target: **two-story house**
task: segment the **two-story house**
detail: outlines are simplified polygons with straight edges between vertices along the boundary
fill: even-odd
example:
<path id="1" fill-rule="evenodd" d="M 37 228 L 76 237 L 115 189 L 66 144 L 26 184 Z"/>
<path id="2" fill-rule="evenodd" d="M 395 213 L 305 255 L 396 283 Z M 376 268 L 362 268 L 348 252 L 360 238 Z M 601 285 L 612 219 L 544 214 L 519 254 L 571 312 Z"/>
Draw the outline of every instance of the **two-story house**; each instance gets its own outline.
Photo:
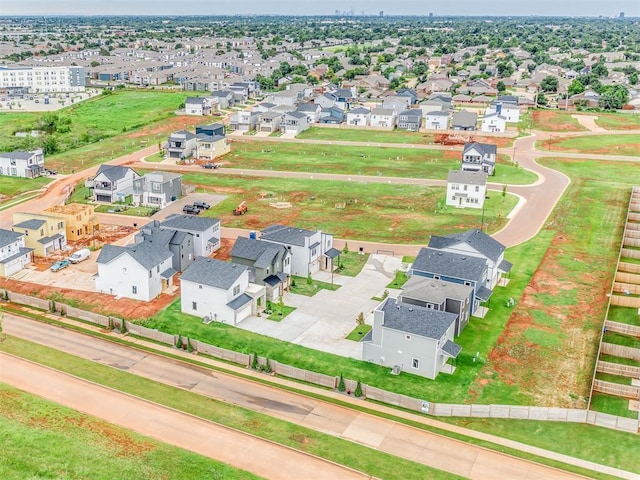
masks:
<path id="1" fill-rule="evenodd" d="M 231 148 L 231 145 L 226 136 L 213 136 L 203 133 L 196 133 L 196 140 L 195 157 L 200 160 L 211 161 L 230 152 Z"/>
<path id="2" fill-rule="evenodd" d="M 419 109 L 409 109 L 401 112 L 398 116 L 398 121 L 397 128 L 400 130 L 413 131 L 418 132 L 422 125 L 422 111 Z"/>
<path id="3" fill-rule="evenodd" d="M 452 117 L 451 125 L 453 130 L 472 131 L 476 130 L 477 124 L 477 114 L 466 110 L 462 110 L 454 113 Z"/>
<path id="4" fill-rule="evenodd" d="M 162 227 L 160 222 L 156 220 L 144 225 L 134 237 L 135 244 L 146 242 L 156 245 L 160 248 L 166 248 L 172 253 L 172 268 L 178 272 L 184 271 L 196 258 L 194 250 L 194 238 L 192 234 L 184 231 L 180 231 Z"/>
<path id="5" fill-rule="evenodd" d="M 99 229 L 99 223 L 95 215 L 95 205 L 72 203 L 65 205 L 56 205 L 44 210 L 44 214 L 49 214 L 54 217 L 63 219 L 65 223 L 65 227 L 66 237 L 68 241 L 75 242 L 85 239 L 91 238 Z"/>
<path id="6" fill-rule="evenodd" d="M 24 234 L 25 247 L 29 248 L 33 250 L 34 255 L 41 257 L 47 257 L 52 253 L 66 248 L 66 231 L 64 219 L 59 217 L 39 214 L 25 213 L 13 213 L 13 226 L 12 230 L 17 233 Z"/>
<path id="7" fill-rule="evenodd" d="M 391 108 L 380 108 L 380 107 L 372 109 L 370 119 L 370 126 L 375 127 L 387 128 L 392 129 L 396 127 L 397 119 L 397 114 L 395 110 Z"/>
<path id="8" fill-rule="evenodd" d="M 191 115 L 202 116 L 211 114 L 212 107 L 211 100 L 205 97 L 187 97 L 185 100 L 185 115 Z"/>
<path id="9" fill-rule="evenodd" d="M 0 277 L 8 277 L 22 270 L 28 264 L 32 261 L 32 248 L 25 248 L 25 234 L 3 229 L 0 229 Z"/>
<path id="10" fill-rule="evenodd" d="M 490 114 L 485 114 L 481 119 L 481 131 L 491 133 L 504 133 L 506 130 L 506 118 L 496 113 L 492 113 Z"/>
<path id="11" fill-rule="evenodd" d="M 309 125 L 307 114 L 303 112 L 299 111 L 293 111 L 284 113 L 281 124 L 280 129 L 285 133 L 292 134 L 296 135 L 308 129 Z"/>
<path id="12" fill-rule="evenodd" d="M 174 230 L 189 233 L 193 236 L 194 250 L 195 257 L 202 256 L 209 256 L 220 248 L 220 220 L 216 218 L 178 214 L 172 214 L 165 219 L 160 225 L 161 228 Z"/>
<path id="13" fill-rule="evenodd" d="M 196 145 L 196 135 L 193 133 L 186 130 L 181 130 L 171 134 L 168 141 L 164 146 L 169 158 L 181 159 L 185 159 L 190 157 L 194 154 Z"/>
<path id="14" fill-rule="evenodd" d="M 462 157 L 461 169 L 465 171 L 481 171 L 486 173 L 489 175 L 494 175 L 495 171 L 496 158 L 497 154 L 497 146 L 493 144 L 478 143 L 472 142 L 467 142 L 464 146 Z"/>
<path id="15" fill-rule="evenodd" d="M 283 114 L 281 112 L 274 110 L 269 110 L 269 111 L 261 113 L 259 119 L 259 131 L 261 132 L 272 133 L 280 130 L 281 123 Z"/>
<path id="16" fill-rule="evenodd" d="M 389 109 L 394 110 L 398 114 L 410 108 L 412 99 L 406 96 L 397 96 L 393 95 L 387 97 L 383 100 L 382 107 L 384 109 Z"/>
<path id="17" fill-rule="evenodd" d="M 331 268 L 332 264 L 332 259 L 324 254 L 333 248 L 333 236 L 321 231 L 314 231 L 280 225 L 272 225 L 261 232 L 260 240 L 285 246 L 289 250 L 291 257 L 291 272 L 293 275 L 304 276 L 318 272 L 320 269 L 327 270 Z"/>
<path id="18" fill-rule="evenodd" d="M 509 273 L 512 267 L 511 263 L 504 259 L 505 246 L 482 231 L 477 229 L 472 229 L 459 234 L 444 236 L 431 236 L 428 247 L 435 249 L 464 255 L 468 255 L 484 259 L 488 270 L 485 286 L 491 290 L 499 283 L 504 274 Z"/>
<path id="19" fill-rule="evenodd" d="M 133 181 L 141 176 L 131 168 L 121 166 L 102 164 L 93 179 L 85 181 L 85 185 L 92 189 L 93 201 L 111 203 L 120 201 L 124 201 L 126 197 L 133 194 Z"/>
<path id="20" fill-rule="evenodd" d="M 284 290 L 288 287 L 291 270 L 291 255 L 285 246 L 250 238 L 238 237 L 231 252 L 231 262 L 247 266 L 249 270 L 249 282 L 266 286 L 266 297 L 270 300 L 276 300 L 284 294 Z"/>
<path id="21" fill-rule="evenodd" d="M 520 109 L 517 97 L 499 97 L 497 101 L 492 101 L 485 111 L 485 115 L 492 114 L 497 114 L 505 118 L 508 123 L 518 123 L 520 120 Z"/>
<path id="22" fill-rule="evenodd" d="M 438 130 L 447 129 L 449 121 L 449 112 L 445 111 L 431 111 L 426 114 L 425 119 L 425 129 Z"/>
<path id="23" fill-rule="evenodd" d="M 208 97 L 212 104 L 212 106 L 216 106 L 221 109 L 226 109 L 234 106 L 235 104 L 234 94 L 229 90 L 225 89 L 223 90 L 213 91 Z"/>
<path id="24" fill-rule="evenodd" d="M 485 259 L 475 256 L 458 254 L 427 247 L 420 250 L 409 271 L 410 275 L 420 276 L 472 287 L 471 312 L 472 316 L 479 309 L 480 303 L 488 301 L 492 293 L 491 289 L 487 288 L 488 270 Z"/>
<path id="25" fill-rule="evenodd" d="M 336 106 L 327 108 L 322 108 L 319 118 L 318 123 L 329 124 L 339 124 L 343 123 L 345 118 L 344 111 Z"/>
<path id="26" fill-rule="evenodd" d="M 249 276 L 249 269 L 245 266 L 209 258 L 199 257 L 185 271 L 180 278 L 181 288 L 181 312 L 234 326 L 266 305 L 265 292 L 264 287 L 250 289 Z"/>
<path id="27" fill-rule="evenodd" d="M 484 202 L 486 197 L 487 183 L 487 173 L 478 171 L 451 170 L 448 175 L 447 183 L 446 205 L 461 208 L 476 208 L 480 209 L 484 207 Z"/>
<path id="28" fill-rule="evenodd" d="M 367 108 L 363 107 L 358 107 L 346 113 L 346 121 L 347 125 L 354 126 L 369 126 L 370 124 L 371 111 Z"/>
<path id="29" fill-rule="evenodd" d="M 259 122 L 260 117 L 261 113 L 252 111 L 240 111 L 235 113 L 231 115 L 230 126 L 235 130 L 242 131 L 244 132 L 254 130 Z"/>
<path id="30" fill-rule="evenodd" d="M 309 124 L 317 123 L 319 119 L 322 108 L 320 105 L 312 103 L 305 103 L 297 105 L 296 112 L 304 113 L 306 115 L 308 123 Z"/>
<path id="31" fill-rule="evenodd" d="M 218 123 L 212 123 L 205 125 L 197 126 L 195 130 L 195 135 L 202 134 L 213 136 L 226 136 L 226 128 L 224 124 Z"/>
<path id="32" fill-rule="evenodd" d="M 433 379 L 443 370 L 448 359 L 457 357 L 462 348 L 454 342 L 457 314 L 416 305 L 402 303 L 392 298 L 387 298 L 375 309 L 372 329 L 363 340 L 363 360 L 392 368 L 397 372 L 402 371 Z"/>
<path id="33" fill-rule="evenodd" d="M 156 171 L 148 173 L 141 177 L 134 179 L 133 184 L 133 204 L 156 208 L 163 208 L 180 197 L 182 190 L 182 175 L 169 172 Z"/>
<path id="34" fill-rule="evenodd" d="M 44 157 L 42 148 L 31 151 L 0 152 L 0 175 L 24 177 L 27 178 L 33 178 L 41 176 L 44 170 Z"/>

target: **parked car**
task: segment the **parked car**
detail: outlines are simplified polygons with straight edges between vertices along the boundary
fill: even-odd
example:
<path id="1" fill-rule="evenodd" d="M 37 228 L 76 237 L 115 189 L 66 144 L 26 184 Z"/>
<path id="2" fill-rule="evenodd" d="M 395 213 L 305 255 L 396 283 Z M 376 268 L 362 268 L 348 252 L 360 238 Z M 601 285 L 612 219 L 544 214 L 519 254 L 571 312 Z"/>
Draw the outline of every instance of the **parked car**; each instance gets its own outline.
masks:
<path id="1" fill-rule="evenodd" d="M 217 169 L 217 164 L 211 163 L 207 163 L 203 165 L 203 168 L 208 169 Z"/>
<path id="2" fill-rule="evenodd" d="M 72 263 L 78 263 L 85 260 L 89 258 L 90 254 L 91 253 L 89 249 L 80 249 L 71 255 L 68 260 Z"/>
<path id="3" fill-rule="evenodd" d="M 57 173 L 57 171 L 52 169 L 44 169 L 43 171 L 45 175 L 56 175 Z"/>
<path id="4" fill-rule="evenodd" d="M 194 201 L 193 204 L 193 206 L 201 210 L 206 210 L 210 208 L 211 206 L 207 203 L 203 201 Z"/>
<path id="5" fill-rule="evenodd" d="M 70 265 L 70 261 L 65 259 L 54 263 L 50 268 L 51 272 L 56 272 L 65 268 L 69 266 Z"/>
<path id="6" fill-rule="evenodd" d="M 200 209 L 193 205 L 189 204 L 188 204 L 183 207 L 183 213 L 188 214 L 198 215 L 200 213 Z"/>

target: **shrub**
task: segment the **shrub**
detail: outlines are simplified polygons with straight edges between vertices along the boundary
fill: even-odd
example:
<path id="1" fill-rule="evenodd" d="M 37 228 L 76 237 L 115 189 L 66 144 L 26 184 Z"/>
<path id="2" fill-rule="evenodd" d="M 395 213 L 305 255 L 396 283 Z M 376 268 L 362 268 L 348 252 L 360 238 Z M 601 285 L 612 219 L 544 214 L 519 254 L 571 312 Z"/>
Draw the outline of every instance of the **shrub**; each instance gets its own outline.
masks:
<path id="1" fill-rule="evenodd" d="M 358 379 L 357 384 L 354 393 L 355 396 L 358 397 L 362 397 L 363 395 L 361 383 L 360 379 L 359 381 Z"/>
<path id="2" fill-rule="evenodd" d="M 346 389 L 346 387 L 344 379 L 342 374 L 340 374 L 340 377 L 337 389 L 338 389 L 339 392 L 344 392 Z"/>
<path id="3" fill-rule="evenodd" d="M 307 280 L 306 281 L 308 285 L 312 285 L 313 281 L 310 271 L 307 276 Z"/>
<path id="4" fill-rule="evenodd" d="M 292 279 L 291 282 L 291 287 L 296 287 L 296 284 L 295 279 Z"/>
<path id="5" fill-rule="evenodd" d="M 348 243 L 346 241 L 343 249 L 343 253 L 345 254 L 349 253 Z"/>
<path id="6" fill-rule="evenodd" d="M 194 349 L 190 340 L 190 338 L 188 338 L 187 343 L 187 350 L 190 354 L 191 353 L 195 350 Z"/>
<path id="7" fill-rule="evenodd" d="M 121 320 L 120 329 L 120 333 L 123 334 L 127 332 L 126 325 L 126 323 L 124 319 Z"/>
<path id="8" fill-rule="evenodd" d="M 56 311 L 56 305 L 54 300 L 50 300 L 49 303 L 49 310 L 51 313 L 55 313 Z"/>
<path id="9" fill-rule="evenodd" d="M 182 338 L 179 334 L 175 345 L 176 348 L 181 348 L 182 346 Z"/>
<path id="10" fill-rule="evenodd" d="M 365 313 L 361 312 L 357 315 L 356 322 L 356 324 L 359 326 L 363 325 L 365 322 L 364 314 Z"/>
<path id="11" fill-rule="evenodd" d="M 252 361 L 251 366 L 252 369 L 257 370 L 259 365 L 258 362 L 258 354 L 256 353 L 254 353 L 252 357 Z"/>
<path id="12" fill-rule="evenodd" d="M 268 357 L 265 360 L 264 371 L 267 373 L 271 373 L 272 371 Z"/>

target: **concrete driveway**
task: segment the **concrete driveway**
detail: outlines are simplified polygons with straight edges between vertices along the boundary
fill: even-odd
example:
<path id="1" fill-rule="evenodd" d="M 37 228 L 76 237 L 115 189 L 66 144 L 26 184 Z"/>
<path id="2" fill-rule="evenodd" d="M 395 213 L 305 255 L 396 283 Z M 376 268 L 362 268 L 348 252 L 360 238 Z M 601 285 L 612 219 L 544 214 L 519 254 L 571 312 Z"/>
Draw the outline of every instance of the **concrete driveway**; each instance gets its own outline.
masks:
<path id="1" fill-rule="evenodd" d="M 78 264 L 72 264 L 62 270 L 55 272 L 48 270 L 40 271 L 32 266 L 24 269 L 11 276 L 10 279 L 48 286 L 86 291 L 95 292 L 95 285 L 94 276 L 97 272 L 97 265 L 95 261 L 100 251 L 94 251 L 88 259 Z M 51 265 L 55 262 L 51 260 Z"/>
<path id="2" fill-rule="evenodd" d="M 236 325 L 241 328 L 318 350 L 358 359 L 362 358 L 362 344 L 344 338 L 356 327 L 356 319 L 360 311 L 364 313 L 367 323 L 371 323 L 372 310 L 379 304 L 372 297 L 381 295 L 387 284 L 395 277 L 395 271 L 401 268 L 401 258 L 389 256 L 372 254 L 358 277 L 348 277 L 334 274 L 334 283 L 342 285 L 337 291 L 322 290 L 312 297 L 288 293 L 283 299 L 286 305 L 296 307 L 296 310 L 279 322 L 270 321 L 263 317 L 249 317 Z M 320 281 L 331 282 L 330 272 L 319 272 L 312 277 Z"/>

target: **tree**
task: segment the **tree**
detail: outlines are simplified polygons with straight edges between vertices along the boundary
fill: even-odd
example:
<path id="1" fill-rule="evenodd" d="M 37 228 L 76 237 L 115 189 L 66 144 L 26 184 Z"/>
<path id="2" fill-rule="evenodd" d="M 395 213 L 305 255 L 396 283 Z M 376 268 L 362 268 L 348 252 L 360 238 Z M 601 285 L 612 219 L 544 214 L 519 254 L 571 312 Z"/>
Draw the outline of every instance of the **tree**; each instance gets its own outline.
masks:
<path id="1" fill-rule="evenodd" d="M 361 383 L 360 379 L 359 381 L 358 379 L 357 384 L 354 392 L 354 396 L 357 397 L 362 397 L 363 395 Z"/>
<path id="2" fill-rule="evenodd" d="M 357 326 L 362 326 L 365 322 L 364 314 L 365 313 L 361 312 L 357 315 L 356 322 Z"/>
<path id="3" fill-rule="evenodd" d="M 541 88 L 544 92 L 557 92 L 558 86 L 558 78 L 554 76 L 549 75 L 542 79 L 540 86 Z"/>
<path id="4" fill-rule="evenodd" d="M 626 87 L 622 85 L 610 85 L 605 87 L 599 98 L 599 107 L 605 109 L 610 110 L 621 109 L 629 100 L 629 93 Z"/>
<path id="5" fill-rule="evenodd" d="M 348 253 L 349 253 L 348 243 L 346 241 L 343 249 L 343 253 L 347 254 Z"/>
<path id="6" fill-rule="evenodd" d="M 340 392 L 344 392 L 346 389 L 346 387 L 344 379 L 342 373 L 340 376 L 338 385 L 337 390 Z"/>
<path id="7" fill-rule="evenodd" d="M 537 95 L 536 100 L 537 105 L 543 106 L 547 104 L 549 102 L 548 101 L 545 95 L 541 92 L 540 91 Z"/>
<path id="8" fill-rule="evenodd" d="M 602 60 L 597 63 L 592 67 L 591 72 L 594 75 L 599 78 L 606 78 L 608 75 L 608 70 L 606 66 L 604 64 L 604 57 L 601 57 Z"/>
<path id="9" fill-rule="evenodd" d="M 503 81 L 498 81 L 496 87 L 499 93 L 504 93 L 506 90 L 506 86 Z"/>
<path id="10" fill-rule="evenodd" d="M 568 94 L 571 96 L 578 94 L 583 93 L 585 89 L 584 85 L 577 79 L 575 79 L 569 84 L 568 89 Z"/>

